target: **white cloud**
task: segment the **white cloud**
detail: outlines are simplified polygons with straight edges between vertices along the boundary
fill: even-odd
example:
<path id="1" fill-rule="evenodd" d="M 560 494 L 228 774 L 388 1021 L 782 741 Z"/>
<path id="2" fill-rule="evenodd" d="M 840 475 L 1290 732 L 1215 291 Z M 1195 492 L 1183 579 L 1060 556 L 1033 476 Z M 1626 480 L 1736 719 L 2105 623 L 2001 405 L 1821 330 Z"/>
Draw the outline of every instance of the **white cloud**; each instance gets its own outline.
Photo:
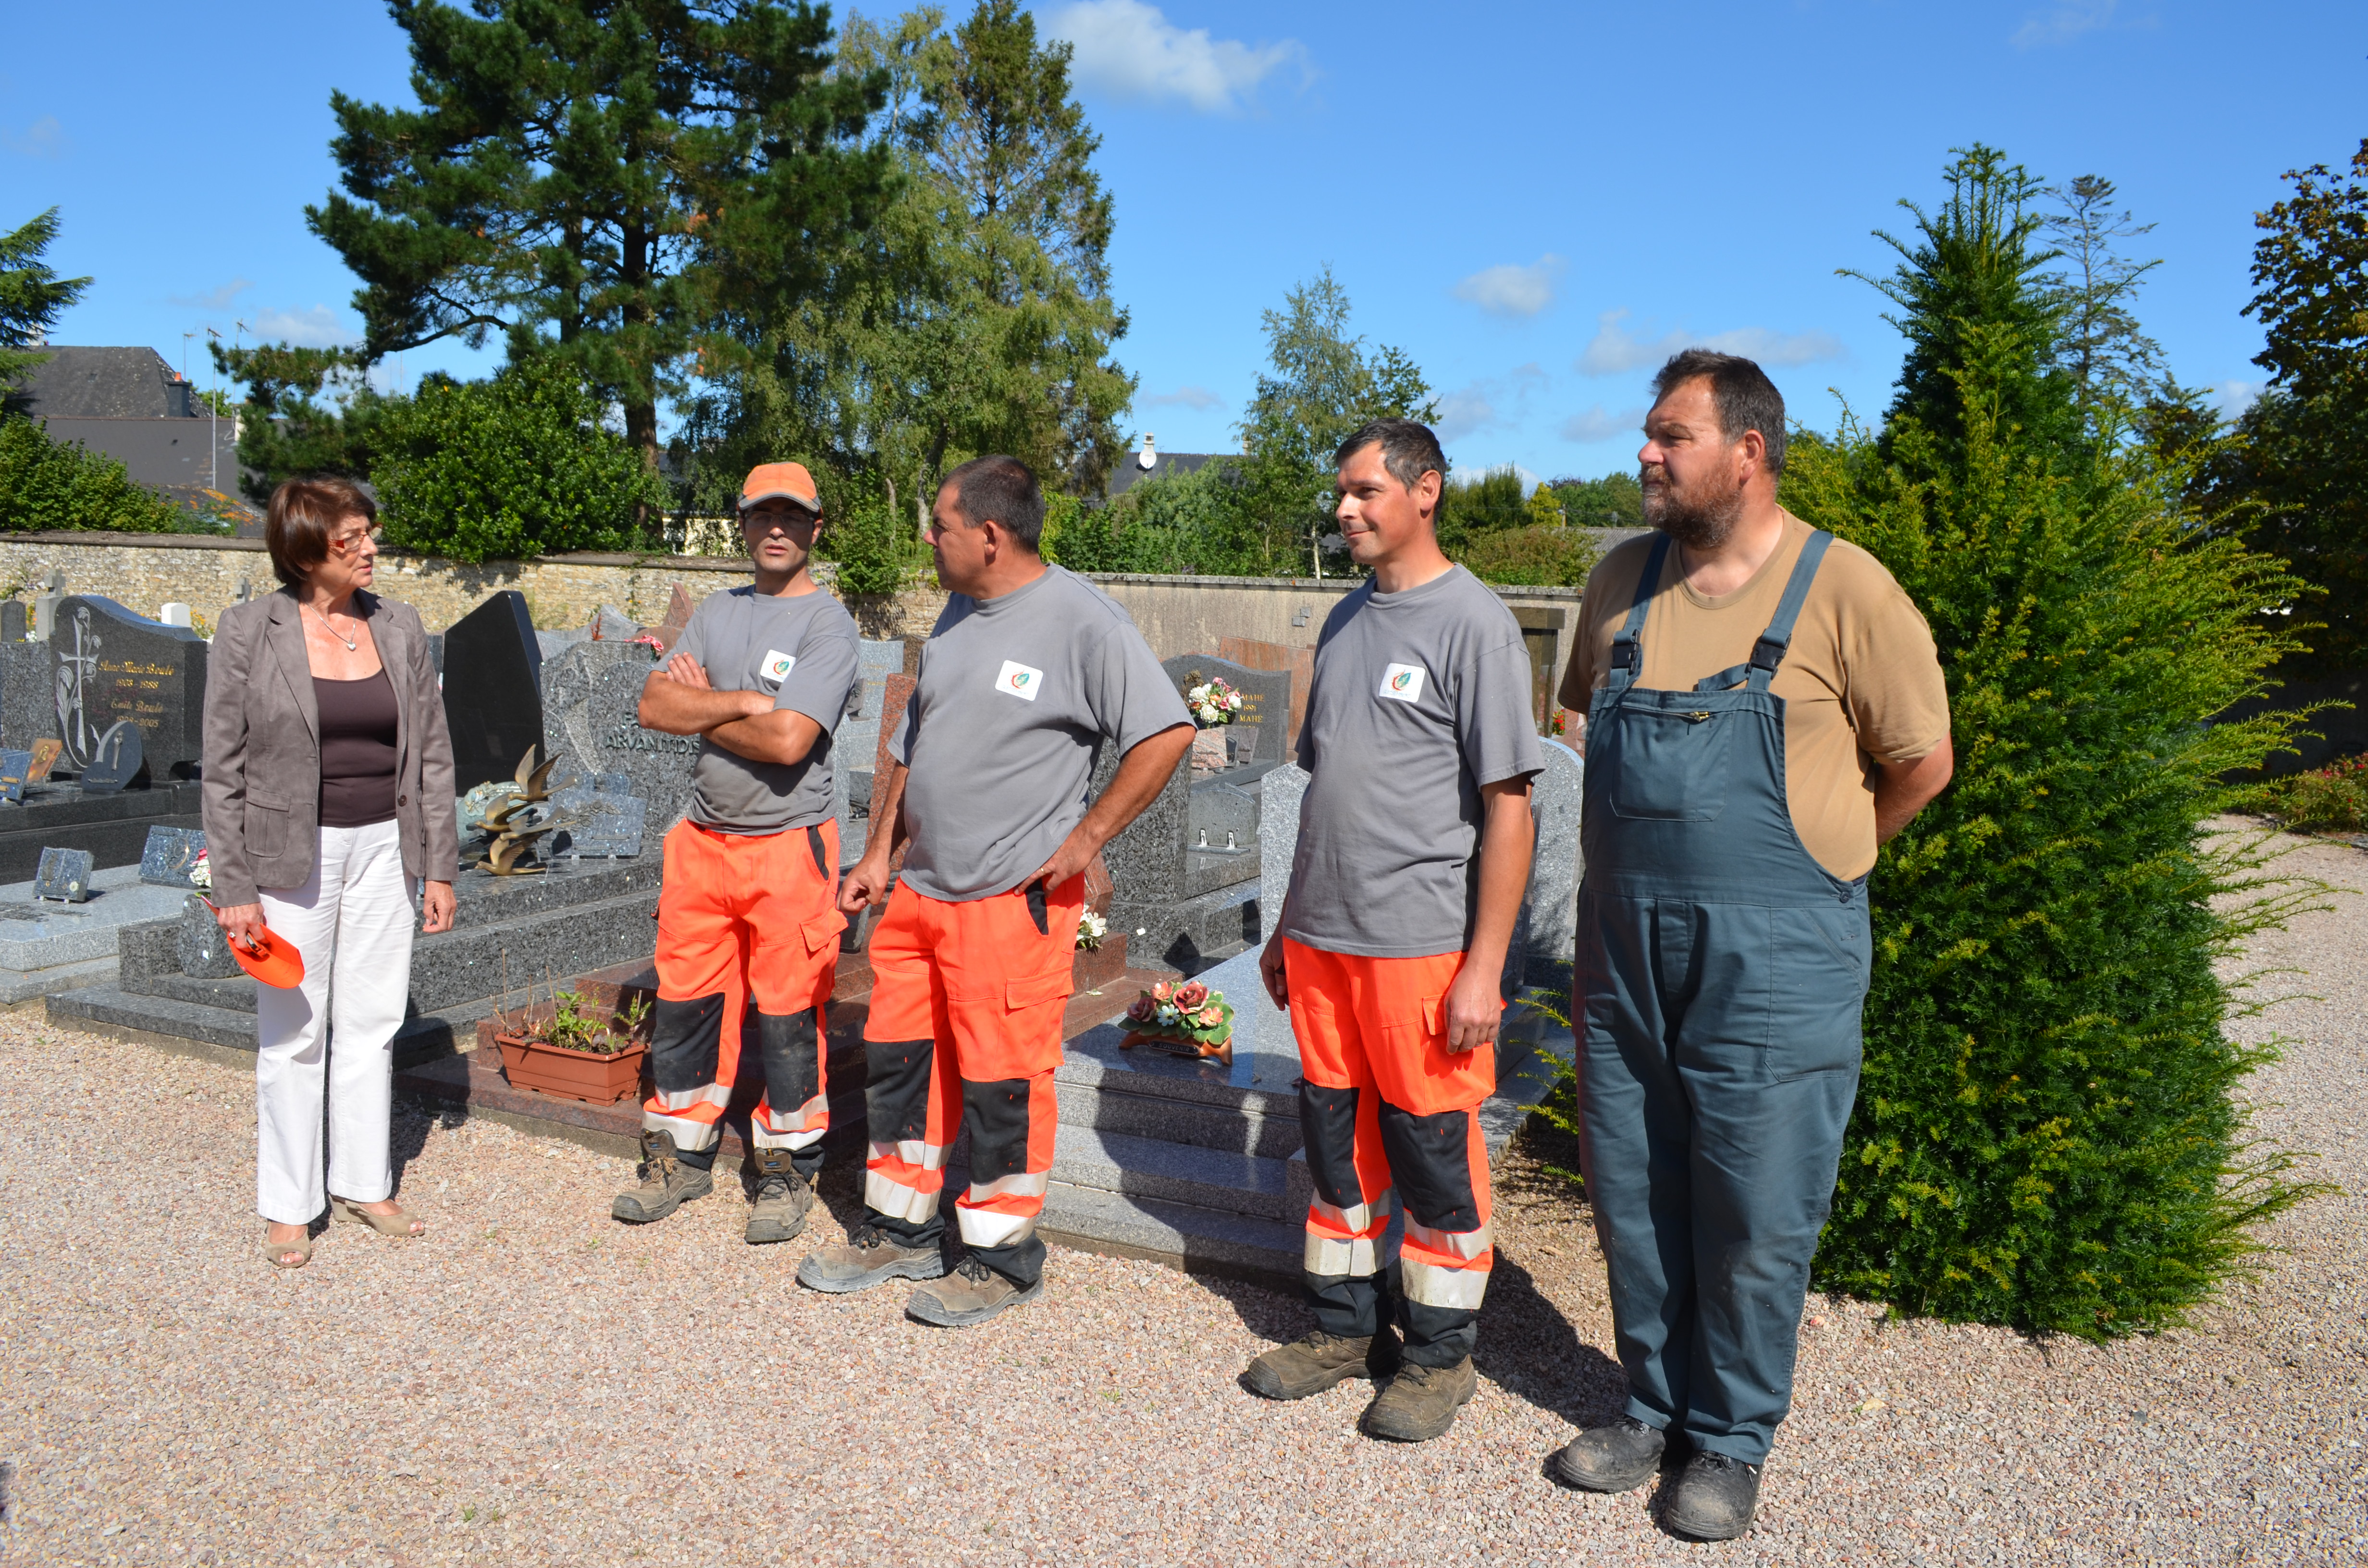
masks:
<path id="1" fill-rule="evenodd" d="M 22 133 L 13 131 L 0 132 L 0 142 L 10 151 L 25 156 L 48 159 L 61 156 L 71 145 L 63 131 L 61 122 L 53 116 L 44 116 L 33 121 Z"/>
<path id="2" fill-rule="evenodd" d="M 1794 366 L 1842 357 L 1846 349 L 1837 338 L 1821 331 L 1785 335 L 1764 327 L 1747 327 L 1713 335 L 1698 335 L 1679 328 L 1656 338 L 1641 338 L 1622 324 L 1632 312 L 1621 308 L 1600 313 L 1597 334 L 1576 362 L 1576 369 L 1592 377 L 1656 367 L 1679 349 L 1698 346 L 1753 358 L 1765 366 Z"/>
<path id="3" fill-rule="evenodd" d="M 179 307 L 195 309 L 210 312 L 218 312 L 228 309 L 237 295 L 253 287 L 252 280 L 240 278 L 214 290 L 194 295 L 167 297 L 167 303 Z"/>
<path id="4" fill-rule="evenodd" d="M 1624 436 L 1639 437 L 1646 410 L 1638 405 L 1611 414 L 1598 404 L 1563 420 L 1558 432 L 1565 440 L 1584 444 L 1616 439 Z"/>
<path id="5" fill-rule="evenodd" d="M 2084 34 L 2104 28 L 2112 23 L 2118 0 L 2066 0 L 2045 13 L 2032 13 L 2009 41 L 2019 50 L 2067 43 Z"/>
<path id="6" fill-rule="evenodd" d="M 1540 475 L 1518 463 L 1508 464 L 1521 483 L 1522 493 L 1525 499 L 1532 495 L 1543 481 Z"/>
<path id="7" fill-rule="evenodd" d="M 292 346 L 324 347 L 358 343 L 360 335 L 347 329 L 335 311 L 325 305 L 316 305 L 305 311 L 287 311 L 267 308 L 256 314 L 251 327 L 260 342 L 285 342 Z"/>
<path id="8" fill-rule="evenodd" d="M 1243 108 L 1260 83 L 1284 66 L 1304 61 L 1304 48 L 1292 39 L 1253 46 L 1234 40 L 1213 40 L 1206 28 L 1183 29 L 1169 22 L 1158 7 L 1137 0 L 1077 0 L 1049 11 L 1042 19 L 1046 35 L 1071 43 L 1078 82 L 1120 97 L 1182 101 L 1205 113 L 1230 113 Z"/>
<path id="9" fill-rule="evenodd" d="M 1178 388 L 1175 392 L 1156 395 L 1143 400 L 1144 406 L 1180 406 L 1201 412 L 1223 405 L 1224 399 L 1207 388 L 1188 384 Z"/>
<path id="10" fill-rule="evenodd" d="M 1515 416 L 1526 406 L 1531 396 L 1551 379 L 1539 364 L 1530 361 L 1500 376 L 1475 380 L 1458 391 L 1441 395 L 1438 401 L 1439 415 L 1433 426 L 1442 443 L 1452 443 L 1478 431 L 1507 422 L 1507 415 L 1500 405 L 1510 402 Z"/>
<path id="11" fill-rule="evenodd" d="M 1549 253 L 1530 266 L 1507 264 L 1487 267 L 1461 280 L 1452 290 L 1456 297 L 1474 302 L 1487 313 L 1511 318 L 1535 317 L 1553 304 L 1558 283 L 1567 266 L 1563 257 Z"/>
<path id="12" fill-rule="evenodd" d="M 2214 400 L 2220 416 L 2226 420 L 2233 420 L 2242 416 L 2263 393 L 2267 387 L 2266 381 L 2231 379 L 2219 383 L 2212 389 Z"/>

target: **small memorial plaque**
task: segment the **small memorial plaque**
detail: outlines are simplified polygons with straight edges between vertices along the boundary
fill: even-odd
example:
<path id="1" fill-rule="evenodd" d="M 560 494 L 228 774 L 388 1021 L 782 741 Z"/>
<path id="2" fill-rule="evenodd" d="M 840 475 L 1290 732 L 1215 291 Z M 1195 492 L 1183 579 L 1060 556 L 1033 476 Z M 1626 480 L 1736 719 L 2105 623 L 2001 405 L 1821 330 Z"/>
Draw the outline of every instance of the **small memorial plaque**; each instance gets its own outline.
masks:
<path id="1" fill-rule="evenodd" d="M 140 866 L 140 880 L 145 884 L 195 891 L 189 873 L 207 848 L 204 831 L 157 825 L 150 827 Z"/>
<path id="2" fill-rule="evenodd" d="M 30 752 L 30 764 L 26 775 L 26 783 L 37 783 L 46 781 L 63 752 L 63 741 L 54 737 L 35 740 Z"/>
<path id="3" fill-rule="evenodd" d="M 141 774 L 145 757 L 141 726 L 128 719 L 112 724 L 97 741 L 82 776 L 83 788 L 86 792 L 108 793 L 121 791 Z"/>
<path id="4" fill-rule="evenodd" d="M 42 849 L 35 881 L 35 897 L 42 899 L 57 899 L 74 903 L 88 901 L 95 856 L 88 850 L 51 847 Z"/>
<path id="5" fill-rule="evenodd" d="M 0 749 L 0 801 L 15 803 L 22 803 L 24 789 L 32 767 L 33 755 L 30 751 Z"/>

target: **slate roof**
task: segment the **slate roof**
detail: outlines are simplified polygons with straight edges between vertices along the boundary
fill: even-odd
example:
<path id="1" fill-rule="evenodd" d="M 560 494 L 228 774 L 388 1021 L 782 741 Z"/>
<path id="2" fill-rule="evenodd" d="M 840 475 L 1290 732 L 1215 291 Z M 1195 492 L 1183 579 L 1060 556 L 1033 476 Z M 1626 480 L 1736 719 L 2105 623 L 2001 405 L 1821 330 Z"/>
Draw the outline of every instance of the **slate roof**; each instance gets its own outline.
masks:
<path id="1" fill-rule="evenodd" d="M 28 370 L 16 385 L 21 405 L 37 417 L 78 418 L 107 417 L 196 417 L 202 412 L 190 384 L 178 380 L 171 366 L 154 348 L 141 347 L 51 347 L 41 350 L 51 357 Z"/>
<path id="2" fill-rule="evenodd" d="M 1140 466 L 1135 453 L 1131 451 L 1121 458 L 1110 474 L 1106 490 L 1106 497 L 1113 498 L 1124 493 L 1137 483 L 1155 474 L 1162 476 L 1192 472 L 1212 461 L 1238 463 L 1243 460 L 1242 454 L 1156 452 L 1156 469 L 1147 472 Z"/>

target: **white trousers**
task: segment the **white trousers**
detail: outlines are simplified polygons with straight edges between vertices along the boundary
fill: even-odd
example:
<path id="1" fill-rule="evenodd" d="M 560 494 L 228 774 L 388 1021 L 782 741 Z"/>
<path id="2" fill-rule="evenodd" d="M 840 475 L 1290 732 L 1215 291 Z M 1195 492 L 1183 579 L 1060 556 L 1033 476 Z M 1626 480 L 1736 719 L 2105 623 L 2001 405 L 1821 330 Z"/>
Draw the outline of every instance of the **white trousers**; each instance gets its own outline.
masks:
<path id="1" fill-rule="evenodd" d="M 323 1156 L 324 1085 L 327 1098 L 328 1190 L 355 1202 L 375 1202 L 389 1197 L 392 1038 L 405 1017 L 414 930 L 413 888 L 402 867 L 397 823 L 390 821 L 359 828 L 321 827 L 313 873 L 302 888 L 259 891 L 266 924 L 298 947 L 305 976 L 298 988 L 258 987 L 257 1108 L 258 1112 L 257 1210 L 266 1220 L 285 1224 L 307 1224 L 324 1206 Z"/>

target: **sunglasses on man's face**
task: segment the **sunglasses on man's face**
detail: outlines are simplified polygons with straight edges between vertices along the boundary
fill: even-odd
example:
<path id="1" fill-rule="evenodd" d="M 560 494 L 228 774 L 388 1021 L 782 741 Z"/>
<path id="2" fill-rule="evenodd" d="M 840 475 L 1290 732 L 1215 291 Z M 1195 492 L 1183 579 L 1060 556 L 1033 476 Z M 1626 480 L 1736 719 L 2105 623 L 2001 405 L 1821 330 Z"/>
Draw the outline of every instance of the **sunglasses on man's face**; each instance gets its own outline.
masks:
<path id="1" fill-rule="evenodd" d="M 753 527 L 768 531 L 777 527 L 786 529 L 814 527 L 820 521 L 819 514 L 791 506 L 754 508 L 741 514 L 743 528 Z"/>

